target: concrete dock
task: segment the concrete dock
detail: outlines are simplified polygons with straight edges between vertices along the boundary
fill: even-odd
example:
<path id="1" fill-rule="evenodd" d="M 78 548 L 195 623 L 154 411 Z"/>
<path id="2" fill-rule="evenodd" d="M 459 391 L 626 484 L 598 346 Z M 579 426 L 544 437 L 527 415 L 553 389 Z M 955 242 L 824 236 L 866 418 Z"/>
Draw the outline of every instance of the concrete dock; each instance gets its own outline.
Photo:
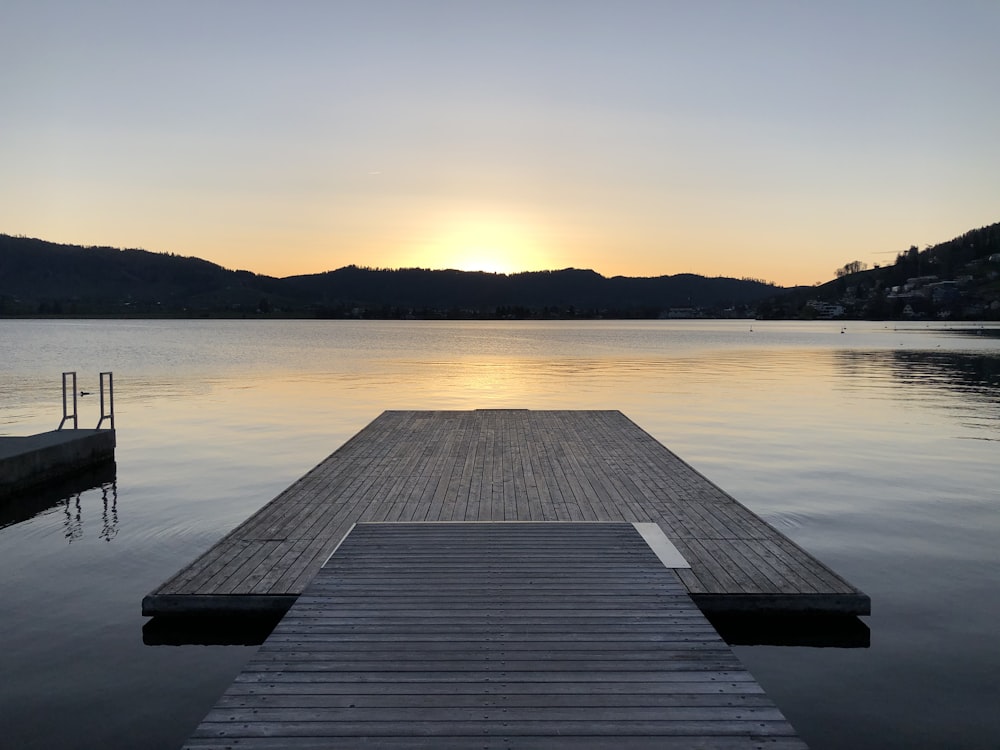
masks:
<path id="1" fill-rule="evenodd" d="M 51 431 L 30 436 L 0 437 L 0 498 L 11 496 L 33 487 L 65 479 L 80 471 L 113 462 L 115 457 L 116 435 L 114 429 L 69 429 Z"/>
<path id="2" fill-rule="evenodd" d="M 341 539 L 358 522 L 498 521 L 655 523 L 691 566 L 675 573 L 686 591 L 703 612 L 803 613 L 869 615 L 871 599 L 707 479 L 618 411 L 479 410 L 475 411 L 390 411 L 382 414 L 349 441 L 198 558 L 144 598 L 141 607 L 145 615 L 180 615 L 283 612 L 303 593 Z"/>

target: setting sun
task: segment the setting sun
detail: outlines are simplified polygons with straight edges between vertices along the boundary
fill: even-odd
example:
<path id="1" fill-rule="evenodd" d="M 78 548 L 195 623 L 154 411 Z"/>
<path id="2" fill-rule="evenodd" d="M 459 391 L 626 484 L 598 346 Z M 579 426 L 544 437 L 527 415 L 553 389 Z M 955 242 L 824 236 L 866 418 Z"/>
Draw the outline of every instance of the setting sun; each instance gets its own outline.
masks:
<path id="1" fill-rule="evenodd" d="M 548 258 L 537 239 L 537 233 L 524 222 L 507 217 L 478 215 L 452 219 L 436 232 L 432 233 L 431 238 L 421 250 L 421 265 L 467 271 L 482 271 L 492 273 L 509 274 L 529 270 L 537 270 L 545 267 Z"/>
<path id="2" fill-rule="evenodd" d="M 449 268 L 465 271 L 479 271 L 500 274 L 511 274 L 518 270 L 505 260 L 503 250 L 484 248 L 470 248 L 468 252 L 462 254 L 463 259 L 458 262 L 448 264 Z"/>

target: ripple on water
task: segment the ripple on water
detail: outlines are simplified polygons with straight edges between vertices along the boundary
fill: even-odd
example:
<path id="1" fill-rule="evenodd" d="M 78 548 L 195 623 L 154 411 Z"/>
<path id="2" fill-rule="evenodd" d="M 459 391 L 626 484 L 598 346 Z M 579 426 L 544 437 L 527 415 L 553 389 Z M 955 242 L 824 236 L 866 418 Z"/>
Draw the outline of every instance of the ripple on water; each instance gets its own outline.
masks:
<path id="1" fill-rule="evenodd" d="M 793 511 L 783 510 L 769 513 L 764 516 L 767 522 L 779 529 L 788 529 L 792 530 L 802 528 L 810 523 L 814 518 L 809 514 Z"/>

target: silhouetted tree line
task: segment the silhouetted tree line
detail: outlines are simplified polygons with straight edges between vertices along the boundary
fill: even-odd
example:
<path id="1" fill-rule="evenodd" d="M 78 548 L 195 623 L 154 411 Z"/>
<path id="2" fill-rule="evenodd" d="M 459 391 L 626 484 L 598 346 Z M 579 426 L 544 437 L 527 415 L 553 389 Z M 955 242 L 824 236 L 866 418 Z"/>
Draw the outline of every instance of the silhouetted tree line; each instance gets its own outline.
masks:
<path id="1" fill-rule="evenodd" d="M 35 239 L 0 235 L 0 314 L 103 315 L 287 315 L 329 317 L 403 318 L 407 317 L 488 318 L 656 317 L 678 307 L 712 311 L 747 307 L 781 288 L 756 279 L 710 278 L 689 274 L 650 278 L 604 277 L 591 270 L 568 269 L 507 275 L 449 270 L 366 268 L 352 265 L 330 272 L 279 279 L 243 271 L 230 270 L 204 260 L 141 250 L 60 245 Z"/>
<path id="2" fill-rule="evenodd" d="M 507 275 L 449 270 L 367 268 L 353 265 L 330 272 L 279 279 L 242 270 L 231 270 L 198 258 L 142 250 L 74 246 L 0 234 L 0 315 L 217 316 L 284 316 L 338 318 L 434 318 L 493 319 L 656 318 L 680 308 L 708 316 L 755 314 L 765 318 L 798 318 L 818 315 L 810 300 L 843 303 L 847 317 L 894 318 L 907 314 L 1000 317 L 993 303 L 1000 299 L 997 265 L 988 259 L 1000 252 L 1000 223 L 981 228 L 921 251 L 915 245 L 898 254 L 894 264 L 868 269 L 862 261 L 851 261 L 835 272 L 836 278 L 823 285 L 785 289 L 759 279 L 711 278 L 690 274 L 643 278 L 602 276 L 591 270 L 568 269 Z M 963 278 L 963 291 L 943 301 L 930 298 L 906 298 L 886 293 L 911 278 L 932 275 L 942 279 Z"/>
<path id="3" fill-rule="evenodd" d="M 858 260 L 855 260 L 836 270 L 835 275 L 838 278 L 858 273 L 868 269 L 868 264 Z"/>

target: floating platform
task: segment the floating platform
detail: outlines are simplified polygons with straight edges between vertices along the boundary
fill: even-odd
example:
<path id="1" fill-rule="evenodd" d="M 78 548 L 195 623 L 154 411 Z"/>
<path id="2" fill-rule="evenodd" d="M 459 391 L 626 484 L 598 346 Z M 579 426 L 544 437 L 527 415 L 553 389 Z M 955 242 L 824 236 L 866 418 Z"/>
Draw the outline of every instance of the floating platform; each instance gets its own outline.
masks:
<path id="1" fill-rule="evenodd" d="M 633 748 L 804 749 L 806 745 L 694 604 L 671 565 L 684 563 L 651 523 L 640 529 L 628 523 L 357 523 L 185 745 L 188 750 L 360 747 L 395 748 Z"/>
<path id="2" fill-rule="evenodd" d="M 655 523 L 691 566 L 675 574 L 698 607 L 705 613 L 739 613 L 869 615 L 869 598 L 672 453 L 619 411 L 478 410 L 474 411 L 387 411 L 184 569 L 142 600 L 144 615 L 207 615 L 280 613 L 289 610 L 354 523 L 369 522 L 526 521 Z"/>
<path id="3" fill-rule="evenodd" d="M 14 495 L 33 487 L 69 478 L 76 473 L 113 462 L 115 457 L 116 435 L 114 429 L 69 429 L 51 431 L 30 436 L 16 437 L 0 436 L 0 498 Z"/>

